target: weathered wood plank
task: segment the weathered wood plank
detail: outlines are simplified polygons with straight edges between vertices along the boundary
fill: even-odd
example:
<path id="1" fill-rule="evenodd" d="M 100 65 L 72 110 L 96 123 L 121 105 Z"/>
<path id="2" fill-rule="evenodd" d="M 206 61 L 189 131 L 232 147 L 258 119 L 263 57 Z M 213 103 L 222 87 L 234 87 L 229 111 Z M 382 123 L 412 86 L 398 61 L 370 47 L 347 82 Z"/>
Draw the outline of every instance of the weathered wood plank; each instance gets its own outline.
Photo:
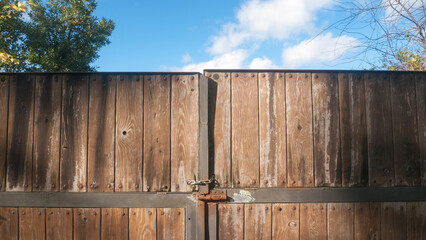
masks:
<path id="1" fill-rule="evenodd" d="M 209 131 L 214 140 L 209 142 L 212 154 L 210 154 L 210 161 L 214 162 L 214 171 L 215 177 L 219 182 L 221 187 L 227 187 L 231 186 L 231 107 L 230 74 L 229 72 L 221 73 L 217 73 L 209 74 L 207 71 L 206 75 L 213 79 L 217 83 L 216 88 L 216 94 L 209 90 L 209 108 L 210 112 L 208 116 L 212 117 L 209 120 Z"/>
<path id="2" fill-rule="evenodd" d="M 244 204 L 220 204 L 218 207 L 218 216 L 219 220 L 218 231 L 218 235 L 220 240 L 244 240 Z"/>
<path id="3" fill-rule="evenodd" d="M 327 208 L 328 212 L 328 239 L 330 240 L 337 239 L 335 240 L 353 239 L 354 235 L 354 203 L 329 203 Z"/>
<path id="4" fill-rule="evenodd" d="M 312 103 L 311 73 L 287 73 L 285 78 L 286 80 L 286 107 L 287 129 L 287 161 L 288 187 L 314 187 L 313 152 L 313 134 Z"/>
<path id="5" fill-rule="evenodd" d="M 258 131 L 259 127 L 258 122 L 259 113 L 258 92 L 258 78 L 257 73 L 232 73 L 231 93 L 232 95 L 231 107 L 232 115 L 232 169 L 233 187 L 259 187 L 259 146 Z"/>
<path id="6" fill-rule="evenodd" d="M 22 208 L 18 210 L 20 215 L 19 218 L 19 238 L 24 240 L 28 239 L 35 240 L 45 240 L 45 208 Z"/>
<path id="7" fill-rule="evenodd" d="M 354 231 L 354 236 L 356 240 L 369 239 L 381 239 L 380 225 L 380 221 L 381 209 L 380 203 L 355 203 Z"/>
<path id="8" fill-rule="evenodd" d="M 129 228 L 128 223 L 129 225 L 128 219 L 129 221 L 128 212 L 128 208 L 104 208 L 100 211 L 102 212 L 101 223 L 101 239 L 104 240 L 109 239 L 113 240 L 118 239 L 128 239 Z"/>
<path id="9" fill-rule="evenodd" d="M 170 110 L 171 88 L 170 75 L 146 75 L 144 79 L 144 128 L 143 132 L 144 136 L 143 145 L 144 152 L 143 153 L 143 191 L 168 191 L 168 187 L 170 184 L 170 140 L 171 133 L 170 126 Z"/>
<path id="10" fill-rule="evenodd" d="M 286 166 L 286 127 L 285 104 L 285 81 L 283 73 L 259 73 L 259 114 L 260 168 L 260 187 L 285 187 L 287 179 Z"/>
<path id="11" fill-rule="evenodd" d="M 61 92 L 62 77 L 58 75 L 36 75 L 35 106 L 34 133 L 33 178 L 33 191 L 59 191 L 59 173 L 60 139 L 61 104 Z"/>
<path id="12" fill-rule="evenodd" d="M 70 208 L 55 208 L 49 209 L 49 207 L 46 211 L 46 240 L 73 240 L 73 210 Z"/>
<path id="13" fill-rule="evenodd" d="M 386 239 L 393 240 L 391 239 L 400 240 L 407 239 L 407 220 L 406 203 L 391 202 L 382 203 L 381 216 L 381 235 L 382 239 Z"/>
<path id="14" fill-rule="evenodd" d="M 182 208 L 157 208 L 157 240 L 161 240 L 162 239 L 166 240 L 171 239 L 177 239 L 175 240 L 181 239 L 181 240 L 185 239 L 185 210 Z"/>
<path id="15" fill-rule="evenodd" d="M 135 75 L 122 75 L 117 82 L 116 111 L 116 147 L 115 166 L 116 170 L 115 175 L 115 191 L 142 191 L 142 173 L 143 125 L 143 76 Z"/>
<path id="16" fill-rule="evenodd" d="M 8 107 L 9 103 L 9 76 L 4 75 L 0 77 L 0 191 L 5 191 L 6 187 L 6 158 L 7 136 Z"/>
<path id="17" fill-rule="evenodd" d="M 115 114 L 116 76 L 101 75 L 97 74 L 90 77 L 89 119 L 88 140 L 88 183 L 89 187 L 88 191 L 95 192 L 112 192 L 114 189 L 114 160 Z"/>
<path id="18" fill-rule="evenodd" d="M 73 229 L 74 233 L 74 240 L 83 240 L 87 239 L 100 240 L 101 238 L 101 216 L 99 208 L 75 208 L 74 211 L 74 225 Z"/>
<path id="19" fill-rule="evenodd" d="M 61 139 L 61 153 L 60 166 L 61 191 L 78 192 L 86 192 L 87 188 L 87 156 L 88 152 L 87 147 L 87 141 L 89 96 L 88 77 L 87 75 L 64 75 L 63 78 L 62 98 Z"/>
<path id="20" fill-rule="evenodd" d="M 245 226 L 244 233 L 245 239 L 271 239 L 272 221 L 272 215 L 271 204 L 247 204 L 245 207 Z"/>
<path id="21" fill-rule="evenodd" d="M 416 86 L 417 108 L 418 124 L 420 155 L 422 167 L 422 185 L 426 187 L 426 78 L 425 74 L 417 74 L 416 77 Z"/>
<path id="22" fill-rule="evenodd" d="M 129 211 L 129 240 L 156 240 L 156 208 L 130 208 Z"/>
<path id="23" fill-rule="evenodd" d="M 171 171 L 171 191 L 176 192 L 187 192 L 192 191 L 192 187 L 186 184 L 187 180 L 195 179 L 198 174 L 198 146 L 199 104 L 198 75 L 172 75 L 172 82 L 171 119 L 171 167 L 174 171 Z"/>
<path id="24" fill-rule="evenodd" d="M 327 239 L 327 212 L 326 208 L 328 206 L 324 203 L 301 203 L 300 206 L 300 239 Z"/>
<path id="25" fill-rule="evenodd" d="M 411 202 L 407 203 L 407 215 L 408 219 L 407 220 L 407 239 L 426 239 L 426 202 Z"/>
<path id="26" fill-rule="evenodd" d="M 11 78 L 10 85 L 9 104 L 7 150 L 7 191 L 31 191 L 33 147 L 33 138 L 34 100 L 34 75 L 19 75 Z"/>
<path id="27" fill-rule="evenodd" d="M 273 204 L 272 225 L 272 239 L 275 240 L 285 239 L 290 240 L 299 240 L 299 204 Z"/>
<path id="28" fill-rule="evenodd" d="M 0 208 L 0 236 L 5 239 L 14 240 L 18 240 L 18 209 L 16 208 Z"/>
<path id="29" fill-rule="evenodd" d="M 339 94 L 338 89 L 337 74 L 321 73 L 314 73 L 312 81 L 313 107 L 314 143 L 315 180 L 315 186 L 341 186 L 342 179 L 341 172 L 340 145 L 339 116 Z"/>
<path id="30" fill-rule="evenodd" d="M 366 118 L 367 126 L 368 148 L 369 170 L 369 182 L 370 186 L 394 186 L 394 173 L 393 148 L 392 129 L 391 106 L 391 97 L 389 75 L 387 74 L 381 74 L 369 73 L 364 75 L 366 102 Z"/>
<path id="31" fill-rule="evenodd" d="M 413 74 L 401 74 L 395 73 L 391 75 L 392 112 L 393 126 L 393 142 L 395 167 L 396 185 L 401 185 L 412 186 L 421 185 L 421 164 L 419 150 L 416 97 L 415 80 Z"/>
<path id="32" fill-rule="evenodd" d="M 344 187 L 363 186 L 368 186 L 368 162 L 367 139 L 367 133 L 365 115 L 365 101 L 364 80 L 362 74 L 357 74 L 339 73 L 338 78 L 339 84 L 340 128 L 342 165 L 343 179 L 342 183 Z"/>

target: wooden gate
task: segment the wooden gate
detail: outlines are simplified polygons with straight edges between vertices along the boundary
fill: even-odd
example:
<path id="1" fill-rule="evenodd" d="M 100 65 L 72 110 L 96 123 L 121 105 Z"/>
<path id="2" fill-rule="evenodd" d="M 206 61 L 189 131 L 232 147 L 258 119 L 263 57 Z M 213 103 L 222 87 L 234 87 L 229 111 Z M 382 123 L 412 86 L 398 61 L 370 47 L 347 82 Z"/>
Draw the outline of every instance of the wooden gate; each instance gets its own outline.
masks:
<path id="1" fill-rule="evenodd" d="M 0 237 L 7 239 L 426 239 L 426 73 L 358 71 L 288 71 L 205 70 L 204 76 L 198 73 L 107 73 L 39 74 L 0 74 Z"/>

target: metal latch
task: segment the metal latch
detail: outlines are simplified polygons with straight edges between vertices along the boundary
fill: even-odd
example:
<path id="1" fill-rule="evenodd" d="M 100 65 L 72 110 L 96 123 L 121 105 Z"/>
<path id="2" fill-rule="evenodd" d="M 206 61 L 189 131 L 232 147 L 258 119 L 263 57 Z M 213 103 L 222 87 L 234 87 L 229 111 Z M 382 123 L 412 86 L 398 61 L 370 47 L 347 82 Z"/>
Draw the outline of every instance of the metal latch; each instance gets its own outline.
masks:
<path id="1" fill-rule="evenodd" d="M 187 185 L 193 185 L 191 186 L 200 185 L 209 185 L 213 183 L 216 185 L 217 184 L 217 180 L 216 180 L 214 175 L 208 180 L 189 180 L 187 181 Z"/>

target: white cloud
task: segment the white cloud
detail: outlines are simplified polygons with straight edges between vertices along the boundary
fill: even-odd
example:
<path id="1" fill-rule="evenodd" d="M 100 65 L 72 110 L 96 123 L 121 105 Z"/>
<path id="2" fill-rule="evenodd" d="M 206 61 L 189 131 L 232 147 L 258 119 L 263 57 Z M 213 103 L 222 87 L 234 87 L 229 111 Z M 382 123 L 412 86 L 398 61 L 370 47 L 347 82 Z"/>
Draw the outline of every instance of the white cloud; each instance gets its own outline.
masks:
<path id="1" fill-rule="evenodd" d="M 348 51 L 358 45 L 358 41 L 354 38 L 347 36 L 333 37 L 331 33 L 326 33 L 311 39 L 305 40 L 294 46 L 284 49 L 282 55 L 283 62 L 285 68 L 291 68 L 298 67 L 305 64 L 311 64 L 330 63 L 336 60 L 344 55 Z"/>
<path id="2" fill-rule="evenodd" d="M 193 60 L 192 59 L 192 58 L 188 52 L 187 51 L 183 57 L 182 56 L 182 61 L 183 63 L 187 63 Z"/>
<path id="3" fill-rule="evenodd" d="M 197 72 L 201 72 L 205 69 L 235 69 L 242 68 L 244 62 L 250 54 L 245 50 L 239 49 L 228 53 L 213 57 L 213 59 L 209 61 L 191 64 L 189 64 L 181 68 L 175 69 L 175 70 L 192 72 L 193 71 Z"/>
<path id="4" fill-rule="evenodd" d="M 250 69 L 271 69 L 278 68 L 270 59 L 264 56 L 261 58 L 254 58 L 251 62 L 249 66 Z"/>

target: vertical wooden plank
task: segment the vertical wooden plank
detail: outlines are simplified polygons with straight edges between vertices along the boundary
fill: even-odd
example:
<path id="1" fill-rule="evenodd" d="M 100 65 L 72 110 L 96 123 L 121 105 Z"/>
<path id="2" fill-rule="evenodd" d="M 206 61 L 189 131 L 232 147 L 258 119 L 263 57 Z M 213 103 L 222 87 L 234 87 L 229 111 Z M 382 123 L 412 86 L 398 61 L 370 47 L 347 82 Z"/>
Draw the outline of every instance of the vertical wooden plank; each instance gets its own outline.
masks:
<path id="1" fill-rule="evenodd" d="M 327 208 L 328 212 L 328 239 L 330 240 L 337 239 L 335 240 L 353 239 L 354 235 L 354 203 L 329 203 Z"/>
<path id="2" fill-rule="evenodd" d="M 214 164 L 214 171 L 215 177 L 219 182 L 221 187 L 227 187 L 231 186 L 230 181 L 231 183 L 231 107 L 230 74 L 229 72 L 221 73 L 211 73 L 206 72 L 206 75 L 214 79 L 217 84 L 216 87 L 216 96 L 209 88 L 209 104 L 211 104 L 209 116 L 210 116 L 209 123 L 210 132 L 213 136 L 213 141 L 210 141 L 209 144 L 213 154 L 210 154 L 210 159 Z"/>
<path id="3" fill-rule="evenodd" d="M 45 240 L 45 208 L 22 208 L 18 210 L 20 214 L 19 219 L 19 239 Z"/>
<path id="4" fill-rule="evenodd" d="M 34 75 L 18 75 L 11 78 L 10 85 L 9 106 L 7 148 L 7 191 L 31 191 L 32 172 L 33 144 L 34 95 Z"/>
<path id="5" fill-rule="evenodd" d="M 244 240 L 244 204 L 220 204 L 218 207 L 218 216 L 219 220 L 218 231 L 219 240 Z"/>
<path id="6" fill-rule="evenodd" d="M 71 208 L 47 208 L 46 211 L 46 240 L 73 240 L 73 212 Z"/>
<path id="7" fill-rule="evenodd" d="M 422 185 L 426 187 L 426 74 L 417 74 L 415 78 L 416 78 L 416 89 L 418 120 L 419 143 L 420 155 L 422 167 Z"/>
<path id="8" fill-rule="evenodd" d="M 129 240 L 156 240 L 156 208 L 130 208 L 129 211 Z"/>
<path id="9" fill-rule="evenodd" d="M 285 239 L 292 240 L 299 240 L 299 212 L 300 214 L 299 204 L 273 204 L 272 232 L 272 239 L 275 240 Z"/>
<path id="10" fill-rule="evenodd" d="M 259 187 L 259 141 L 258 137 L 259 131 L 258 121 L 259 115 L 258 88 L 258 73 L 232 73 L 232 81 L 231 86 L 232 90 L 232 104 L 231 108 L 232 114 L 232 168 L 233 187 Z"/>
<path id="11" fill-rule="evenodd" d="M 363 186 L 367 186 L 368 182 L 368 162 L 367 139 L 367 132 L 365 118 L 365 96 L 363 75 L 361 74 L 339 73 L 338 77 L 339 85 L 340 126 L 342 166 L 343 178 L 342 183 L 344 187 Z"/>
<path id="12" fill-rule="evenodd" d="M 391 239 L 400 240 L 407 239 L 407 220 L 406 203 L 391 202 L 382 203 L 381 216 L 381 233 L 382 239 L 386 239 L 393 240 Z"/>
<path id="13" fill-rule="evenodd" d="M 112 192 L 114 189 L 114 166 L 115 110 L 116 76 L 97 75 L 91 75 L 89 99 L 88 154 L 88 186 L 90 183 L 90 187 L 88 190 L 92 192 Z"/>
<path id="14" fill-rule="evenodd" d="M 411 202 L 407 203 L 407 212 L 408 210 L 407 217 L 408 217 L 407 222 L 407 239 L 426 239 L 426 202 Z"/>
<path id="15" fill-rule="evenodd" d="M 171 118 L 171 166 L 173 170 L 171 173 L 171 191 L 176 192 L 185 192 L 192 191 L 192 187 L 186 184 L 187 180 L 194 179 L 198 176 L 198 135 L 199 115 L 198 94 L 199 96 L 198 83 L 198 75 L 172 75 Z"/>
<path id="16" fill-rule="evenodd" d="M 104 208 L 100 211 L 102 212 L 101 223 L 101 240 L 112 239 L 110 240 L 119 239 L 128 239 L 128 235 L 129 231 L 128 226 L 128 219 L 129 221 L 128 213 L 129 213 L 127 208 Z"/>
<path id="17" fill-rule="evenodd" d="M 74 229 L 73 227 L 74 240 L 79 240 L 90 239 L 97 240 L 95 239 L 101 240 L 101 216 L 99 208 L 75 208 L 74 211 Z"/>
<path id="18" fill-rule="evenodd" d="M 117 106 L 116 119 L 116 153 L 115 191 L 141 191 L 142 187 L 142 175 L 143 123 L 143 80 L 142 82 L 143 76 L 135 75 L 122 75 L 117 82 L 117 97 L 116 102 Z"/>
<path id="19" fill-rule="evenodd" d="M 396 185 L 401 185 L 412 186 L 421 185 L 421 165 L 419 151 L 417 116 L 415 81 L 413 74 L 402 74 L 394 73 L 390 75 L 391 81 L 393 132 L 393 142 L 395 167 Z"/>
<path id="20" fill-rule="evenodd" d="M 314 187 L 313 174 L 313 139 L 312 98 L 311 77 L 311 73 L 287 73 L 285 78 L 286 80 L 286 108 L 287 130 L 287 163 L 288 185 L 290 187 Z"/>
<path id="21" fill-rule="evenodd" d="M 245 206 L 244 233 L 245 239 L 271 239 L 272 221 L 272 215 L 271 204 L 247 204 Z"/>
<path id="22" fill-rule="evenodd" d="M 394 186 L 394 172 L 392 127 L 390 89 L 389 74 L 383 74 L 369 73 L 364 75 L 365 84 L 366 106 L 366 118 L 367 126 L 368 148 L 369 170 L 369 182 L 370 186 Z"/>
<path id="23" fill-rule="evenodd" d="M 170 182 L 170 104 L 171 84 L 169 75 L 146 75 L 144 78 L 144 125 L 143 135 L 144 133 L 143 147 L 144 151 L 143 156 L 143 191 L 168 191 L 167 187 L 169 186 Z"/>
<path id="24" fill-rule="evenodd" d="M 300 239 L 327 239 L 327 216 L 326 207 L 327 207 L 325 203 L 301 203 L 300 206 Z"/>
<path id="25" fill-rule="evenodd" d="M 283 73 L 259 73 L 259 114 L 260 168 L 260 187 L 286 187 L 286 127 L 285 104 L 285 82 Z"/>
<path id="26" fill-rule="evenodd" d="M 314 73 L 312 81 L 313 100 L 314 136 L 314 151 L 315 173 L 315 186 L 341 186 L 342 179 L 341 172 L 340 145 L 339 116 L 339 102 L 337 74 L 321 73 Z"/>
<path id="27" fill-rule="evenodd" d="M 6 187 L 5 185 L 6 183 L 6 158 L 7 136 L 8 107 L 9 103 L 9 76 L 3 74 L 0 78 L 0 191 L 5 191 Z"/>
<path id="28" fill-rule="evenodd" d="M 157 240 L 180 239 L 182 240 L 185 239 L 185 210 L 182 208 L 158 208 L 157 211 Z"/>
<path id="29" fill-rule="evenodd" d="M 61 191 L 80 192 L 86 192 L 87 188 L 87 141 L 89 96 L 88 81 L 88 75 L 63 75 L 62 102 L 61 135 L 61 154 L 60 165 Z"/>
<path id="30" fill-rule="evenodd" d="M 33 173 L 33 191 L 59 191 L 59 161 L 60 139 L 61 95 L 61 76 L 55 75 L 37 75 L 36 78 L 35 112 L 34 127 L 34 140 Z"/>
<path id="31" fill-rule="evenodd" d="M 16 208 L 0 208 L 0 236 L 5 239 L 14 240 L 18 240 L 18 209 Z"/>
<path id="32" fill-rule="evenodd" d="M 355 240 L 372 239 L 381 239 L 380 226 L 380 216 L 381 208 L 380 203 L 355 203 L 354 231 Z"/>

